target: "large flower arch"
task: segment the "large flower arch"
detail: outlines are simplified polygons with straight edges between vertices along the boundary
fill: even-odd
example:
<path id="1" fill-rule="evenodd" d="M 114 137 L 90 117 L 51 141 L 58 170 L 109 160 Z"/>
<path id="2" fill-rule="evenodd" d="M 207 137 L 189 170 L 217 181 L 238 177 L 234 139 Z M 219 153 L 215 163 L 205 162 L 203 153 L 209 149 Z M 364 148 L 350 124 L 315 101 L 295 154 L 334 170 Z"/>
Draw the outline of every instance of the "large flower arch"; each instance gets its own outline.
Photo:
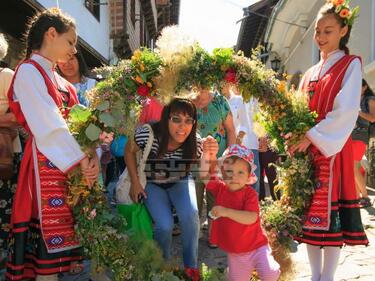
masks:
<path id="1" fill-rule="evenodd" d="M 208 53 L 195 42 L 179 32 L 176 27 L 170 27 L 164 30 L 155 50 L 143 49 L 135 51 L 131 59 L 122 61 L 116 66 L 99 69 L 106 79 L 99 83 L 89 94 L 91 102 L 90 108 L 75 106 L 70 112 L 69 128 L 81 146 L 87 153 L 91 153 L 100 141 L 100 133 L 105 132 L 113 132 L 117 135 L 132 136 L 141 110 L 140 101 L 147 96 L 156 98 L 166 104 L 172 96 L 183 96 L 196 88 L 220 87 L 225 83 L 234 83 L 246 102 L 252 97 L 258 99 L 260 106 L 259 120 L 272 142 L 274 149 L 281 153 L 285 153 L 285 139 L 283 135 L 289 134 L 288 144 L 295 142 L 314 125 L 315 115 L 309 111 L 307 99 L 304 94 L 294 90 L 288 91 L 285 82 L 277 80 L 274 72 L 266 68 L 259 60 L 255 52 L 251 59 L 230 49 L 215 49 L 212 53 Z M 146 280 L 159 276 L 157 280 L 165 280 L 161 276 L 174 275 L 162 266 L 161 257 L 152 241 L 142 242 L 136 241 L 123 231 L 124 219 L 113 215 L 105 203 L 102 187 L 97 184 L 90 188 L 85 183 L 79 173 L 75 172 L 71 176 L 69 199 L 77 222 L 76 233 L 91 259 L 96 263 L 98 269 L 106 267 L 112 271 L 114 280 Z M 313 169 L 308 155 L 300 154 L 292 158 L 285 154 L 287 159 L 278 166 L 278 187 L 283 193 L 281 200 L 274 202 L 267 201 L 262 204 L 261 214 L 264 227 L 268 235 L 274 255 L 286 274 L 290 274 L 291 267 L 289 254 L 289 249 L 293 236 L 300 235 L 304 211 L 310 200 L 313 190 Z M 143 265 L 149 265 L 141 271 L 137 268 Z"/>

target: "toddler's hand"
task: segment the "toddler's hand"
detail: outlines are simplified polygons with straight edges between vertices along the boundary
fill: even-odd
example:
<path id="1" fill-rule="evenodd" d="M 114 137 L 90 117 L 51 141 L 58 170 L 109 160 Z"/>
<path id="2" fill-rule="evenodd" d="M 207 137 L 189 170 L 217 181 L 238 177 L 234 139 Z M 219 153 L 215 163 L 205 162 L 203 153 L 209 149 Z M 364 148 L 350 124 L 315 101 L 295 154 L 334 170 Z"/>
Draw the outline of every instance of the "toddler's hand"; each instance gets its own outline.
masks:
<path id="1" fill-rule="evenodd" d="M 214 206 L 211 210 L 211 213 L 213 217 L 217 218 L 222 217 L 226 217 L 226 210 L 228 209 L 222 206 L 216 205 L 218 206 Z"/>
<path id="2" fill-rule="evenodd" d="M 203 149 L 204 153 L 212 156 L 216 156 L 217 152 L 218 152 L 219 148 L 217 141 L 211 136 L 207 136 L 203 141 Z"/>

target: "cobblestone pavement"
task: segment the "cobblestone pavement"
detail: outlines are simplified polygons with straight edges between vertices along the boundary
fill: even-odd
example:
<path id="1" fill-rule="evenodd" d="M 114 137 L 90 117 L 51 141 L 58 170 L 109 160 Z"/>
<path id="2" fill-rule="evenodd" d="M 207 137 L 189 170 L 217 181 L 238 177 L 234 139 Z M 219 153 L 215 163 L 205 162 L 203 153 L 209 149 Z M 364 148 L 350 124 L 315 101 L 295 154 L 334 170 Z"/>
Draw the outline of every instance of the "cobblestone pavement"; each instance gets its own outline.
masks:
<path id="1" fill-rule="evenodd" d="M 369 246 L 344 247 L 341 253 L 339 265 L 336 272 L 335 281 L 375 281 L 375 206 L 364 209 L 361 209 L 362 220 L 366 229 L 366 233 L 370 242 Z M 224 252 L 219 249 L 210 249 L 207 244 L 207 230 L 203 229 L 201 234 L 202 238 L 199 241 L 199 263 L 204 263 L 210 266 L 219 267 L 226 267 L 226 256 Z M 297 246 L 297 251 L 291 255 L 295 264 L 296 273 L 295 280 L 298 281 L 309 281 L 311 276 L 306 250 L 305 243 Z M 177 260 L 182 264 L 181 259 L 182 254 L 181 249 L 180 236 L 178 236 L 173 238 L 173 253 Z M 370 197 L 373 202 L 375 199 L 375 190 L 370 190 Z"/>

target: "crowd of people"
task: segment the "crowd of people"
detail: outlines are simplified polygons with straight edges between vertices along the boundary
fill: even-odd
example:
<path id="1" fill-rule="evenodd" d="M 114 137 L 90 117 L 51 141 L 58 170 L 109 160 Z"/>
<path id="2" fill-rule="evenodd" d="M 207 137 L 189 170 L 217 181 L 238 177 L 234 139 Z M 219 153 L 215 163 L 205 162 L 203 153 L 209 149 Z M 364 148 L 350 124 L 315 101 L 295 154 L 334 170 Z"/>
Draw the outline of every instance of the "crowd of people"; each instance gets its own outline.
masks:
<path id="1" fill-rule="evenodd" d="M 95 155 L 87 156 L 69 131 L 66 121 L 70 108 L 75 104 L 90 105 L 86 93 L 95 86 L 96 80 L 89 77 L 89 72 L 77 47 L 77 33 L 74 20 L 60 11 L 54 9 L 44 11 L 33 18 L 28 28 L 26 57 L 14 71 L 8 68 L 0 68 L 0 138 L 11 132 L 12 176 L 0 179 L 0 245 L 2 249 L 1 262 L 6 265 L 5 276 L 6 280 L 89 280 L 89 273 L 82 264 L 85 255 L 74 235 L 74 219 L 65 199 L 68 186 L 68 172 L 78 166 L 90 186 L 97 180 L 108 187 L 126 167 L 131 179 L 130 197 L 135 202 L 143 202 L 152 217 L 154 231 L 153 236 L 167 261 L 171 259 L 172 232 L 175 227 L 173 212 L 177 215 L 182 241 L 185 273 L 194 280 L 199 280 L 198 252 L 199 234 L 204 217 L 208 219 L 208 235 L 206 239 L 210 248 L 219 247 L 228 254 L 228 281 L 248 281 L 254 269 L 261 280 L 278 280 L 280 273 L 279 266 L 273 257 L 260 222 L 259 201 L 266 198 L 266 176 L 272 200 L 280 200 L 280 191 L 275 192 L 276 170 L 271 164 L 281 160 L 279 155 L 271 149 L 267 136 L 256 136 L 253 121 L 258 105 L 254 98 L 245 104 L 235 85 L 227 84 L 221 89 L 201 88 L 190 98 L 175 98 L 164 107 L 152 98 L 147 98 L 134 139 L 128 140 L 122 155 L 111 155 L 108 142 L 99 147 Z M 310 110 L 318 113 L 317 122 L 298 143 L 289 147 L 289 153 L 308 152 L 312 155 L 315 168 L 316 189 L 303 226 L 303 236 L 295 238 L 302 243 L 306 243 L 313 281 L 332 281 L 337 267 L 342 245 L 368 245 L 363 228 L 356 199 L 364 207 L 372 206 L 367 193 L 364 171 L 361 164 L 369 141 L 369 127 L 375 120 L 375 96 L 366 82 L 362 79 L 361 60 L 358 56 L 350 55 L 347 46 L 352 26 L 340 16 L 332 4 L 325 4 L 317 15 L 314 37 L 321 54 L 321 61 L 307 71 L 299 87 L 308 93 Z M 140 182 L 137 173 L 136 152 L 144 150 L 151 135 L 153 136 L 148 161 L 151 166 L 162 165 L 171 169 L 148 169 L 145 187 Z M 8 45 L 4 36 L 0 35 L 0 60 L 5 57 Z M 179 161 L 184 163 L 183 170 L 172 169 Z M 318 222 L 314 219 L 318 213 L 325 218 Z M 114 197 L 111 192 L 107 203 L 113 203 Z"/>

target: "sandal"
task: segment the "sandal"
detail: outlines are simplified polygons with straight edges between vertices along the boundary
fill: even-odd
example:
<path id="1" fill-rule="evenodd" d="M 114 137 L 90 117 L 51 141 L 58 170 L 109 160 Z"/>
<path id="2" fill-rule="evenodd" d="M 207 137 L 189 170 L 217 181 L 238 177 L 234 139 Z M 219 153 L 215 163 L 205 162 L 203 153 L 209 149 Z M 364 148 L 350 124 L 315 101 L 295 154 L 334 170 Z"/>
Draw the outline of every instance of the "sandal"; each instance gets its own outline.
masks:
<path id="1" fill-rule="evenodd" d="M 359 202 L 361 206 L 361 208 L 367 208 L 372 206 L 371 199 L 368 197 L 362 197 Z"/>
<path id="2" fill-rule="evenodd" d="M 218 245 L 214 244 L 213 244 L 208 241 L 207 244 L 207 245 L 210 249 L 214 249 L 218 248 Z"/>
<path id="3" fill-rule="evenodd" d="M 76 262 L 72 262 L 70 266 L 69 274 L 71 275 L 75 275 L 81 273 L 83 271 L 84 267 L 85 266 L 81 263 Z"/>

